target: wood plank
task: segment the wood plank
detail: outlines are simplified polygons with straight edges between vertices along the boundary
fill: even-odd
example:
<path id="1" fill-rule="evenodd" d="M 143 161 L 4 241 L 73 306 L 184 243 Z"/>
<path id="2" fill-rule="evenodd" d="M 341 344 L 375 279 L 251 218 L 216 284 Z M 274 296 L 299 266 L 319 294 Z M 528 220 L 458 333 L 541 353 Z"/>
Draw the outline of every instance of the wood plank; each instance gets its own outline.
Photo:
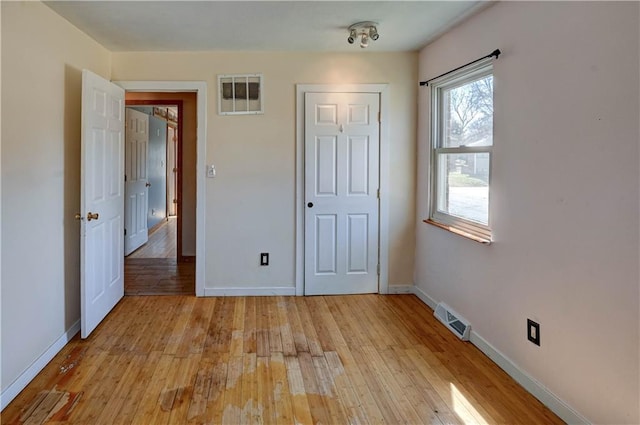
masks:
<path id="1" fill-rule="evenodd" d="M 199 364 L 200 354 L 192 354 L 185 358 L 175 358 L 179 364 L 179 368 L 174 385 L 176 389 L 176 394 L 170 414 L 169 419 L 169 424 L 180 423 L 185 423 L 187 420 L 187 413 L 190 402 L 193 396 L 193 392 L 197 368 Z"/>
<path id="2" fill-rule="evenodd" d="M 270 361 L 270 357 L 258 357 L 256 361 L 256 367 L 257 389 L 256 395 L 257 405 L 257 410 L 260 417 L 256 419 L 258 423 L 262 423 L 267 425 L 276 424 L 276 420 L 274 406 L 274 391 L 272 390 Z"/>
<path id="3" fill-rule="evenodd" d="M 391 419 L 395 415 L 387 412 L 383 413 L 379 404 L 377 403 L 367 378 L 368 374 L 367 365 L 354 358 L 350 350 L 345 347 L 339 347 L 337 354 L 347 376 L 352 386 L 360 406 L 366 415 L 366 423 L 379 424 L 387 423 L 385 417 Z M 359 370 L 362 366 L 363 371 Z M 387 422 L 391 424 L 396 422 Z M 377 389 L 374 386 L 373 390 Z M 329 351 L 325 356 L 330 353 Z"/>
<path id="4" fill-rule="evenodd" d="M 319 393 L 323 400 L 329 414 L 331 423 L 349 423 L 342 400 L 338 396 L 338 394 L 333 377 L 329 370 L 329 366 L 325 357 L 312 357 L 312 360 L 318 384 Z"/>
<path id="5" fill-rule="evenodd" d="M 222 417 L 225 407 L 225 402 L 226 386 L 228 375 L 228 363 L 229 357 L 227 353 L 224 353 L 213 357 L 212 361 L 213 365 L 211 377 L 211 382 L 209 392 L 207 399 L 207 407 L 205 413 L 205 417 L 208 423 L 217 424 L 222 423 Z"/>
<path id="6" fill-rule="evenodd" d="M 243 351 L 246 353 L 253 353 L 257 352 L 256 333 L 256 297 L 245 297 L 245 313 L 243 329 Z"/>
<path id="7" fill-rule="evenodd" d="M 295 374 L 299 368 L 304 386 L 304 390 L 312 418 L 314 423 L 327 424 L 334 423 L 331 418 L 326 402 L 320 391 L 320 386 L 318 383 L 313 363 L 312 356 L 308 353 L 303 352 L 299 354 L 297 358 L 298 362 L 288 359 L 295 359 L 295 357 L 287 357 L 287 366 L 292 368 Z"/>
<path id="8" fill-rule="evenodd" d="M 150 381 L 145 387 L 141 399 L 133 416 L 133 423 L 151 423 L 155 415 L 156 411 L 160 409 L 161 394 L 166 385 L 165 383 L 169 374 L 173 358 L 172 356 L 159 353 L 157 363 L 152 373 Z"/>
<path id="9" fill-rule="evenodd" d="M 243 360 L 242 356 L 229 357 L 227 379 L 225 389 L 224 408 L 222 418 L 222 423 L 237 424 L 241 424 L 242 402 L 242 382 Z"/>
<path id="10" fill-rule="evenodd" d="M 296 353 L 302 351 L 309 352 L 309 347 L 303 326 L 300 319 L 294 297 L 285 297 L 284 299 L 287 318 L 290 326 L 294 341 L 295 349 Z"/>
<path id="11" fill-rule="evenodd" d="M 297 297 L 294 300 L 301 324 L 308 344 L 309 352 L 313 356 L 322 356 L 324 353 L 320 340 L 318 336 L 311 316 L 307 304 L 307 298 Z"/>
<path id="12" fill-rule="evenodd" d="M 269 345 L 270 353 L 275 352 L 283 352 L 283 348 L 281 336 L 281 330 L 276 303 L 278 297 L 264 297 L 267 311 L 268 321 L 267 327 L 269 336 Z"/>
<path id="13" fill-rule="evenodd" d="M 267 301 L 265 297 L 258 297 L 256 305 L 256 351 L 258 356 L 263 357 L 267 357 L 271 355 L 271 349 L 269 341 L 269 331 L 268 327 L 269 323 L 269 316 L 268 312 Z"/>
<path id="14" fill-rule="evenodd" d="M 177 314 L 173 328 L 170 332 L 164 352 L 166 354 L 171 355 L 175 355 L 177 352 L 186 330 L 188 329 L 190 324 L 189 320 L 194 306 L 196 302 L 196 298 L 187 298 L 181 308 L 181 309 L 176 312 Z"/>
<path id="15" fill-rule="evenodd" d="M 288 357 L 284 358 L 286 369 L 288 384 L 291 396 L 294 423 L 309 424 L 317 423 L 312 418 L 311 407 L 308 398 L 300 365 L 297 357 Z"/>
<path id="16" fill-rule="evenodd" d="M 294 340 L 292 329 L 287 312 L 285 297 L 277 297 L 276 299 L 277 319 L 279 324 L 283 356 L 293 356 L 297 354 L 295 341 Z"/>
<path id="17" fill-rule="evenodd" d="M 197 369 L 192 395 L 187 413 L 187 419 L 186 423 L 192 424 L 197 423 L 203 423 L 208 401 L 208 397 L 210 390 L 212 381 L 213 369 L 213 363 L 208 359 L 202 359 Z"/>
<path id="18" fill-rule="evenodd" d="M 257 365 L 257 357 L 255 353 L 250 353 L 244 356 L 243 356 L 242 385 L 242 396 L 240 404 L 241 411 L 240 424 L 245 425 L 258 423 L 260 420 L 260 411 L 261 407 L 258 406 L 257 391 L 258 382 L 256 373 Z"/>
<path id="19" fill-rule="evenodd" d="M 292 402 L 292 395 L 290 389 L 284 358 L 282 353 L 273 353 L 270 358 L 271 383 L 272 387 L 274 405 L 273 406 L 275 420 L 275 424 L 284 425 L 295 423 Z"/>
<path id="20" fill-rule="evenodd" d="M 241 356 L 244 351 L 244 333 L 245 311 L 245 298 L 240 298 L 236 301 L 234 310 L 230 346 L 229 352 L 231 356 Z"/>

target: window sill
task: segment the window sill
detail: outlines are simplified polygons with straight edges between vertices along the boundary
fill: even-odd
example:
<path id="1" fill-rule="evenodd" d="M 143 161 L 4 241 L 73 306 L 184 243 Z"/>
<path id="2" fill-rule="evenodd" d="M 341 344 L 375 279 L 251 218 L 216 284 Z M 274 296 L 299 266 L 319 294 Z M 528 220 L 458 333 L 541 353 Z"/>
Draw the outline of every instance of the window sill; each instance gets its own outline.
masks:
<path id="1" fill-rule="evenodd" d="M 490 239 L 483 238 L 464 231 L 460 229 L 434 221 L 430 219 L 422 220 L 426 223 L 442 229 L 466 238 L 482 244 L 487 245 L 492 244 Z"/>

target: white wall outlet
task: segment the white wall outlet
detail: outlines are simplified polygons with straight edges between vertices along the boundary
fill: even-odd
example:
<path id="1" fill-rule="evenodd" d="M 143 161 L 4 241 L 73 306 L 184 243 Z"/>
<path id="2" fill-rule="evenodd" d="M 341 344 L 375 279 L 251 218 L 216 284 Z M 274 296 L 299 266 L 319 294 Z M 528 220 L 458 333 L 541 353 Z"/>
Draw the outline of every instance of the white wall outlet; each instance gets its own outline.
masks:
<path id="1" fill-rule="evenodd" d="M 216 170 L 214 165 L 208 165 L 207 168 L 207 176 L 208 178 L 212 178 L 216 177 Z"/>

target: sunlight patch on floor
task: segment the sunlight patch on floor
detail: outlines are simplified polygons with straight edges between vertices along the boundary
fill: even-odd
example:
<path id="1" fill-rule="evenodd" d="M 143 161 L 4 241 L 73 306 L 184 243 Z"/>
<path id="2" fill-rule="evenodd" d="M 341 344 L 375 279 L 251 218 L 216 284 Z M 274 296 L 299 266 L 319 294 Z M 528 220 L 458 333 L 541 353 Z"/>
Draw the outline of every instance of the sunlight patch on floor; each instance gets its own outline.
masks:
<path id="1" fill-rule="evenodd" d="M 450 386 L 452 402 L 455 414 L 467 425 L 488 424 L 488 423 L 483 417 L 473 406 L 469 401 L 457 388 L 452 382 Z"/>

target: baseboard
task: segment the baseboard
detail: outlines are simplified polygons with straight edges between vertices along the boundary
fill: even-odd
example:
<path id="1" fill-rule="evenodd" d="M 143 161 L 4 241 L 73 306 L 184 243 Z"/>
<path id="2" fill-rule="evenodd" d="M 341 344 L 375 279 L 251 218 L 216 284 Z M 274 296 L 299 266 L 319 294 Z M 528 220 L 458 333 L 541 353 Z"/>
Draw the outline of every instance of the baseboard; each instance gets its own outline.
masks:
<path id="1" fill-rule="evenodd" d="M 433 310 L 435 310 L 437 303 L 437 302 L 422 290 L 416 286 L 413 287 L 414 295 L 415 295 L 428 306 Z"/>
<path id="2" fill-rule="evenodd" d="M 494 347 L 482 337 L 472 330 L 471 332 L 470 341 L 472 343 L 524 388 L 568 424 L 590 424 L 590 422 L 553 393 L 547 389 L 544 385 L 519 368 L 516 364 Z"/>
<path id="3" fill-rule="evenodd" d="M 241 288 L 236 287 L 232 288 L 204 288 L 204 296 L 295 296 L 296 287 L 251 287 Z"/>
<path id="4" fill-rule="evenodd" d="M 494 347 L 482 337 L 475 332 L 472 327 L 470 338 L 470 342 L 474 345 L 517 382 L 528 392 L 550 409 L 554 413 L 564 421 L 569 424 L 590 424 L 590 422 L 553 393 L 542 384 L 520 368 L 511 360 Z M 432 309 L 435 309 L 437 302 L 425 292 L 416 286 L 413 286 L 414 294 Z"/>
<path id="5" fill-rule="evenodd" d="M 155 225 L 148 229 L 148 236 L 150 236 L 161 227 L 165 224 L 166 224 L 168 220 L 167 218 L 163 218 L 157 223 Z"/>
<path id="6" fill-rule="evenodd" d="M 78 320 L 57 340 L 39 357 L 12 383 L 0 394 L 0 410 L 4 410 L 7 405 L 15 398 L 60 351 L 80 330 L 80 320 Z"/>
<path id="7" fill-rule="evenodd" d="M 414 292 L 414 286 L 412 285 L 389 285 L 388 288 L 388 294 L 413 294 Z"/>

